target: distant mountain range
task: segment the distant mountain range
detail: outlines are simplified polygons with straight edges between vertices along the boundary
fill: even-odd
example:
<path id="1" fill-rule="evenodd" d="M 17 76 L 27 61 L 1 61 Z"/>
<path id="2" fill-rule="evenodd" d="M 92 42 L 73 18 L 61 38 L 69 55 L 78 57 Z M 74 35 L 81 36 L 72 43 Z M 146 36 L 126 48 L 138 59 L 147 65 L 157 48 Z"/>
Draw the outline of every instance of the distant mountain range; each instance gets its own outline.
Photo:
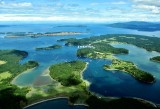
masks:
<path id="1" fill-rule="evenodd" d="M 160 21 L 158 24 L 158 22 L 154 22 L 153 24 L 153 22 L 149 22 L 137 21 L 132 21 L 130 22 L 116 23 L 110 24 L 106 26 L 108 26 L 112 27 L 121 28 L 132 29 L 140 31 L 160 31 Z"/>

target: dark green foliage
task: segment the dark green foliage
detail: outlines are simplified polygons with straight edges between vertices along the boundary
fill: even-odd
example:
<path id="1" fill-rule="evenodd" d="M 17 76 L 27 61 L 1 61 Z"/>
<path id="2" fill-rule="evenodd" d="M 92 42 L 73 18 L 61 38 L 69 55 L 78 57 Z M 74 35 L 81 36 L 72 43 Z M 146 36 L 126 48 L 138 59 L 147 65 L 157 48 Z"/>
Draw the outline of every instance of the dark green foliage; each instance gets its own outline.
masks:
<path id="1" fill-rule="evenodd" d="M 155 82 L 155 78 L 153 77 L 154 76 L 149 73 L 136 68 L 129 68 L 131 69 L 127 68 L 125 69 L 128 73 L 129 71 L 132 75 L 133 76 L 138 80 L 143 81 L 141 82 L 151 83 Z"/>
<path id="2" fill-rule="evenodd" d="M 39 48 L 36 48 L 36 50 L 49 50 L 61 48 L 63 47 L 60 45 L 53 45 L 51 46 Z"/>
<path id="3" fill-rule="evenodd" d="M 81 73 L 82 71 L 85 67 L 86 63 L 81 61 L 71 61 L 73 62 L 68 62 L 52 65 L 50 68 L 50 74 L 52 78 L 60 82 L 62 85 L 67 86 L 77 85 L 81 83 L 82 82 L 81 77 Z"/>
<path id="4" fill-rule="evenodd" d="M 77 52 L 77 56 L 80 57 L 87 57 L 87 54 L 91 53 L 94 54 L 94 50 L 91 48 L 81 48 L 83 49 L 78 49 Z"/>
<path id="5" fill-rule="evenodd" d="M 71 96 L 69 96 L 69 101 L 74 104 L 78 99 L 81 95 L 79 93 L 75 92 L 74 94 L 73 92 Z"/>
<path id="6" fill-rule="evenodd" d="M 102 53 L 106 53 L 104 52 L 109 53 L 118 54 L 125 53 L 123 54 L 128 54 L 128 50 L 127 50 L 123 48 L 116 48 L 104 42 L 98 42 L 100 43 L 95 43 L 91 45 L 95 47 L 95 51 L 101 52 Z"/>
<path id="7" fill-rule="evenodd" d="M 114 100 L 109 101 L 105 101 L 105 99 L 99 98 L 98 98 L 95 96 L 91 96 L 87 99 L 86 103 L 89 105 L 89 109 L 157 109 L 157 108 L 150 104 L 148 104 L 139 100 L 130 98 L 122 98 Z"/>
<path id="8" fill-rule="evenodd" d="M 155 56 L 157 57 L 150 58 L 151 61 L 160 62 L 160 56 Z"/>
<path id="9" fill-rule="evenodd" d="M 27 105 L 27 99 L 25 97 L 27 91 L 28 93 L 28 90 L 26 89 L 21 89 L 17 87 L 12 85 L 13 86 L 10 86 L 1 90 L 0 91 L 0 109 L 21 109 L 25 106 Z"/>
<path id="10" fill-rule="evenodd" d="M 155 82 L 155 78 L 150 73 L 143 71 L 139 69 L 131 62 L 127 61 L 122 61 L 117 59 L 113 59 L 115 60 L 112 60 L 112 65 L 111 65 L 109 66 L 110 65 L 105 65 L 104 68 L 105 70 L 105 68 L 110 69 L 111 66 L 111 70 L 113 65 L 113 68 L 116 69 L 117 69 L 121 71 L 125 71 L 125 72 L 130 74 L 136 79 L 142 82 L 148 83 L 152 83 Z"/>
<path id="11" fill-rule="evenodd" d="M 29 69 L 39 66 L 38 62 L 32 61 L 29 61 L 23 65 L 26 66 L 27 69 Z"/>

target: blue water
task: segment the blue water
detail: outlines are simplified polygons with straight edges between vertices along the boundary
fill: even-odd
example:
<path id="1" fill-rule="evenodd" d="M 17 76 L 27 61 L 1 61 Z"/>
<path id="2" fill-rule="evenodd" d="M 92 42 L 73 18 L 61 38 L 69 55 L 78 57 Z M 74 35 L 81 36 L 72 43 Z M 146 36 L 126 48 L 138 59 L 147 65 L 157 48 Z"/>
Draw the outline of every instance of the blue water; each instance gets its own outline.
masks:
<path id="1" fill-rule="evenodd" d="M 47 78 L 43 77 L 42 75 L 50 65 L 57 63 L 62 62 L 77 60 L 76 53 L 77 47 L 70 47 L 64 46 L 64 42 L 57 42 L 58 39 L 67 38 L 81 38 L 99 35 L 106 34 L 117 34 L 115 33 L 122 34 L 120 33 L 127 34 L 134 34 L 154 36 L 160 37 L 160 31 L 154 32 L 145 32 L 133 30 L 108 27 L 104 25 L 100 24 L 86 24 L 86 27 L 56 27 L 67 24 L 20 24 L 14 25 L 16 24 L 5 27 L 0 27 L 0 32 L 51 32 L 68 31 L 85 32 L 85 34 L 79 35 L 64 36 L 50 37 L 28 38 L 30 37 L 20 38 L 3 38 L 3 35 L 0 35 L 0 49 L 13 49 L 24 50 L 28 52 L 30 55 L 19 63 L 22 64 L 30 60 L 34 60 L 39 62 L 40 66 L 27 73 L 21 74 L 13 83 L 20 86 L 27 86 L 34 85 L 38 82 L 49 84 L 52 82 Z M 141 70 L 147 71 L 153 74 L 156 78 L 156 83 L 150 85 L 141 83 L 129 75 L 125 73 L 117 71 L 107 71 L 103 70 L 103 64 L 111 64 L 111 60 L 97 59 L 98 60 L 90 59 L 80 59 L 90 63 L 89 64 L 87 69 L 84 73 L 83 78 L 91 82 L 90 91 L 94 92 L 101 95 L 108 96 L 117 96 L 121 97 L 126 96 L 132 97 L 132 96 L 141 98 L 149 100 L 158 103 L 160 103 L 160 64 L 158 63 L 148 61 L 150 57 L 156 56 L 160 54 L 155 52 L 149 52 L 143 49 L 136 47 L 132 45 L 120 44 L 116 44 L 115 47 L 120 47 L 125 48 L 129 50 L 129 55 L 116 55 L 117 58 L 134 62 Z M 62 48 L 54 50 L 44 51 L 35 51 L 35 47 L 43 47 L 48 46 L 54 44 L 59 44 L 63 46 Z M 46 80 L 47 79 L 47 83 Z"/>

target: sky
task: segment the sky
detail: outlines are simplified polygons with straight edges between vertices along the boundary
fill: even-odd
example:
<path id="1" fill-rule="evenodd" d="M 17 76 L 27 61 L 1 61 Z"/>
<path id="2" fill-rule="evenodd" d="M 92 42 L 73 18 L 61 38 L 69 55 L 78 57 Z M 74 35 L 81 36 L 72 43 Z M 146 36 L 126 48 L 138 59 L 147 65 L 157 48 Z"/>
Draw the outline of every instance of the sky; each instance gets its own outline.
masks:
<path id="1" fill-rule="evenodd" d="M 155 22 L 160 21 L 160 0 L 0 0 L 0 21 L 44 21 L 71 22 L 109 22 L 128 21 L 148 21 Z"/>

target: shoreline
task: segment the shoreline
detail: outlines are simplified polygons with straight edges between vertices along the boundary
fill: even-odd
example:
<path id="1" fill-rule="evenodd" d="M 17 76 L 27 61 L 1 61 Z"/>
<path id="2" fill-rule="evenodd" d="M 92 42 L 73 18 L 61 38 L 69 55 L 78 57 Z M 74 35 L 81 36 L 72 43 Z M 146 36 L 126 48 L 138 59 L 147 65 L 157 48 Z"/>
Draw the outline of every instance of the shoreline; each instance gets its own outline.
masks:
<path id="1" fill-rule="evenodd" d="M 63 99 L 67 99 L 68 101 L 68 105 L 75 106 L 84 106 L 88 107 L 88 105 L 84 104 L 69 104 L 69 98 L 67 97 L 55 97 L 53 98 L 47 99 L 34 103 L 24 107 L 23 109 L 26 109 L 33 106 L 46 102 L 54 100 Z"/>
<path id="2" fill-rule="evenodd" d="M 142 79 L 137 79 L 136 76 L 135 76 L 124 70 L 114 69 L 110 69 L 106 68 L 106 70 L 104 67 L 104 70 L 113 71 L 119 71 L 130 75 L 135 79 L 143 83 L 149 84 L 153 84 L 153 83 L 157 81 L 155 80 L 151 82 L 147 82 L 140 80 Z"/>
<path id="3" fill-rule="evenodd" d="M 108 96 L 110 97 L 106 97 L 99 95 L 95 94 L 97 93 L 92 93 L 91 91 L 91 93 L 99 98 L 102 98 L 107 99 L 109 100 L 105 102 L 107 102 L 118 99 L 123 98 L 128 98 L 132 99 L 137 100 L 140 102 L 151 105 L 152 106 L 156 108 L 160 105 L 160 104 L 155 103 L 151 101 L 140 98 L 134 97 L 114 97 Z M 67 97 L 52 97 L 54 98 L 47 99 L 41 100 L 43 101 L 36 102 L 27 106 L 26 106 L 22 109 L 26 109 L 30 107 L 38 105 L 42 103 L 54 100 L 63 99 L 67 99 L 68 101 L 68 105 L 75 106 L 84 106 L 88 107 L 88 105 L 86 104 L 70 104 L 69 102 L 69 98 Z"/>
<path id="4" fill-rule="evenodd" d="M 28 69 L 25 71 L 21 73 L 14 77 L 10 83 L 15 85 L 19 87 L 23 87 L 24 86 L 20 86 L 16 84 L 15 83 L 16 79 L 23 74 L 24 74 L 28 73 L 36 68 L 35 66 L 34 68 Z"/>
<path id="5" fill-rule="evenodd" d="M 86 90 L 90 85 L 91 83 L 83 78 L 83 74 L 88 67 L 89 62 L 86 62 L 85 68 L 80 72 L 82 81 L 85 82 L 86 86 Z"/>
<path id="6" fill-rule="evenodd" d="M 68 101 L 68 105 L 77 106 L 75 105 L 80 106 L 82 106 L 80 105 L 88 107 L 88 105 L 86 103 L 82 104 L 84 103 L 80 104 L 70 104 L 69 97 L 64 96 L 62 97 L 55 97 L 47 99 L 42 100 L 34 103 L 33 101 L 33 104 L 29 104 L 29 105 L 24 107 L 23 109 L 26 109 L 30 107 L 38 105 L 42 103 L 54 100 L 63 99 L 67 99 Z M 154 107 L 158 107 L 159 104 L 157 104 L 151 101 L 140 98 L 134 97 L 124 97 L 125 98 L 129 98 L 137 100 L 140 102 L 148 104 Z M 90 92 L 94 95 L 98 97 L 99 98 L 104 98 L 105 99 L 106 98 L 108 102 L 113 100 L 123 98 L 123 97 L 113 97 L 109 96 L 109 97 L 102 96 L 90 91 L 91 90 L 87 90 Z M 86 62 L 86 66 L 85 67 L 81 72 L 81 78 L 86 85 L 86 90 L 88 88 L 91 83 L 86 80 L 83 79 L 83 74 L 86 69 L 87 69 L 89 62 Z M 44 74 L 46 76 L 50 76 L 49 73 L 50 72 L 44 72 L 42 75 Z M 48 67 L 45 71 L 49 70 Z"/>

